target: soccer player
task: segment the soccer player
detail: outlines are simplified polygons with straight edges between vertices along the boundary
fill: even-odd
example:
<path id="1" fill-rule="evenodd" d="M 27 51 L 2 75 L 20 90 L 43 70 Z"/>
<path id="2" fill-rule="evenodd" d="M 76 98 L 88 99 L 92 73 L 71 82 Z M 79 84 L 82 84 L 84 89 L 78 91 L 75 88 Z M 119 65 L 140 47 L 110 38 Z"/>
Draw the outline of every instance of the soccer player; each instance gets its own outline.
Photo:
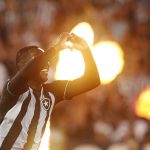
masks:
<path id="1" fill-rule="evenodd" d="M 25 47 L 18 51 L 16 58 L 16 65 L 18 70 L 15 76 L 7 82 L 3 90 L 2 96 L 0 100 L 0 150 L 37 150 L 39 146 L 46 124 L 49 118 L 52 111 L 54 105 L 61 101 L 65 99 L 70 99 L 75 96 L 81 93 L 85 92 L 94 88 L 100 84 L 99 76 L 96 65 L 93 58 L 90 50 L 86 42 L 81 38 L 73 34 L 63 33 L 58 39 L 55 45 L 46 51 L 41 49 L 36 46 L 31 46 Z M 48 70 L 50 67 L 55 68 L 58 57 L 58 52 L 66 47 L 65 45 L 66 41 L 72 42 L 73 46 L 81 52 L 83 56 L 85 64 L 85 72 L 83 76 L 74 80 L 70 81 L 63 81 L 55 80 L 47 84 L 44 82 L 47 80 Z"/>

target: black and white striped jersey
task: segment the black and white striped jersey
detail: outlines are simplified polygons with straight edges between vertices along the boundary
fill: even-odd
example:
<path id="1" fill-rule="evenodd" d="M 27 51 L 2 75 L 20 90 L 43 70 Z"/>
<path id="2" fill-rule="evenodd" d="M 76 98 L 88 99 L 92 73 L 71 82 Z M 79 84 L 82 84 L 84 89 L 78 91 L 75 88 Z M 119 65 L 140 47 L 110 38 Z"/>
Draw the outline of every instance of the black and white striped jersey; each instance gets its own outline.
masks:
<path id="1" fill-rule="evenodd" d="M 0 100 L 0 150 L 37 150 L 41 140 L 47 121 L 49 118 L 52 111 L 54 105 L 59 102 L 65 99 L 70 99 L 75 96 L 92 89 L 99 85 L 100 81 L 96 71 L 94 71 L 92 67 L 92 74 L 87 72 L 83 77 L 70 81 L 55 81 L 49 84 L 43 85 L 43 88 L 37 92 L 30 88 L 25 92 L 19 96 L 14 96 L 9 93 L 7 89 L 7 83 L 4 89 L 2 96 Z"/>
<path id="2" fill-rule="evenodd" d="M 26 92 L 19 96 L 19 97 L 16 103 L 5 115 L 0 125 L 0 150 L 37 150 L 41 140 L 47 121 L 48 120 L 53 108 L 55 102 L 55 98 L 53 94 L 49 92 L 44 92 L 42 87 L 42 89 L 38 92 L 34 92 L 30 87 Z"/>

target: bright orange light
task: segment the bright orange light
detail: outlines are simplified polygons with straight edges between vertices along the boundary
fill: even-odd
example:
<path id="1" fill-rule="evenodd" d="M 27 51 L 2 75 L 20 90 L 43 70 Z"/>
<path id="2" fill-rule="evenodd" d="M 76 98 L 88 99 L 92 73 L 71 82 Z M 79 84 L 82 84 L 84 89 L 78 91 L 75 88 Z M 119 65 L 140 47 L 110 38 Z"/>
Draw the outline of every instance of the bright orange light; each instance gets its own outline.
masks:
<path id="1" fill-rule="evenodd" d="M 78 24 L 71 30 L 71 33 L 75 33 L 77 35 L 81 37 L 87 42 L 90 47 L 92 46 L 94 39 L 94 33 L 92 27 L 90 26 L 91 25 L 85 22 L 83 22 Z"/>
<path id="2" fill-rule="evenodd" d="M 76 50 L 71 51 L 68 49 L 65 50 L 60 52 L 59 56 L 59 60 L 56 69 L 55 79 L 60 80 L 72 80 L 79 77 L 83 75 L 85 67 L 84 62 L 84 61 L 80 52 Z M 91 27 L 88 23 L 84 22 L 77 24 L 71 31 L 71 33 L 74 33 L 79 36 L 83 38 L 89 45 L 90 47 L 93 43 L 94 35 L 94 33 Z"/>
<path id="3" fill-rule="evenodd" d="M 49 145 L 50 131 L 50 124 L 48 120 L 44 134 L 42 138 L 41 144 L 40 145 L 39 150 L 49 150 Z"/>
<path id="4" fill-rule="evenodd" d="M 82 22 L 84 23 L 80 23 L 73 28 L 71 32 L 72 34 L 72 32 L 85 39 L 91 48 L 92 52 L 93 55 L 98 68 L 99 73 L 101 78 L 101 82 L 102 84 L 106 84 L 112 81 L 121 71 L 124 65 L 123 54 L 121 47 L 116 43 L 111 41 L 102 41 L 93 46 L 94 34 L 94 33 L 91 27 L 88 23 Z M 68 50 L 65 50 L 60 53 L 59 57 L 59 61 L 57 65 L 56 74 L 56 79 L 64 80 L 68 79 L 71 80 L 81 76 L 84 72 L 84 62 L 81 55 L 80 56 L 78 51 L 74 51 L 72 52 Z"/>
<path id="5" fill-rule="evenodd" d="M 124 65 L 123 52 L 121 48 L 116 42 L 108 41 L 102 41 L 93 46 L 93 51 L 92 49 L 93 56 L 95 60 L 100 76 L 102 85 L 103 84 L 108 84 L 110 82 L 121 72 Z"/>
<path id="6" fill-rule="evenodd" d="M 143 91 L 142 91 L 137 100 L 135 104 L 135 113 L 140 117 L 142 117 L 150 120 L 150 87 L 147 88 Z"/>
<path id="7" fill-rule="evenodd" d="M 57 65 L 55 78 L 61 80 L 72 80 L 83 75 L 85 66 L 84 63 L 81 53 L 78 51 L 77 50 L 71 51 L 68 49 L 65 50 L 61 52 L 60 51 L 59 59 L 59 63 Z"/>

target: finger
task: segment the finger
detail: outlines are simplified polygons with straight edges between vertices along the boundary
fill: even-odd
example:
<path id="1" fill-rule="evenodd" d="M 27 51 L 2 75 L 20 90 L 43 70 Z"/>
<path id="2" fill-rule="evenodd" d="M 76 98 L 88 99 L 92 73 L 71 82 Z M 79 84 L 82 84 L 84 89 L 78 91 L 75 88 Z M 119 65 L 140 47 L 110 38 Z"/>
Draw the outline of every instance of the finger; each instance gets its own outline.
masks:
<path id="1" fill-rule="evenodd" d="M 70 34 L 66 32 L 63 32 L 63 34 L 62 32 L 56 40 L 56 43 L 62 43 L 62 41 L 65 41 Z"/>
<path id="2" fill-rule="evenodd" d="M 72 35 L 72 36 L 68 38 L 68 40 L 74 43 L 76 43 L 78 40 L 76 36 Z"/>
<path id="3" fill-rule="evenodd" d="M 80 37 L 73 33 L 72 32 L 70 41 L 74 42 L 75 43 L 81 43 L 85 40 L 84 39 Z"/>
<path id="4" fill-rule="evenodd" d="M 78 40 L 83 38 L 81 38 L 81 37 L 73 33 L 71 35 L 72 38 L 77 40 L 78 38 Z"/>
<path id="5" fill-rule="evenodd" d="M 73 48 L 74 47 L 70 46 L 67 45 L 62 48 L 64 49 L 68 49 L 72 50 Z"/>
<path id="6" fill-rule="evenodd" d="M 67 32 L 64 32 L 60 35 L 59 39 L 62 41 L 66 41 L 68 37 L 72 36 Z"/>
<path id="7" fill-rule="evenodd" d="M 74 37 L 78 37 L 75 33 L 71 33 L 71 36 Z"/>

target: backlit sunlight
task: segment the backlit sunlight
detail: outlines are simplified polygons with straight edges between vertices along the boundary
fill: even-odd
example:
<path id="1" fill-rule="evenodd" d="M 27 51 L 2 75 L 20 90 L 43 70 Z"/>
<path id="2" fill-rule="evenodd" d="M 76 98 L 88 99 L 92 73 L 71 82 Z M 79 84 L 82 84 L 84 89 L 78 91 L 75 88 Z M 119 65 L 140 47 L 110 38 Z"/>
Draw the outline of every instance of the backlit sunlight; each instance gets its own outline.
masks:
<path id="1" fill-rule="evenodd" d="M 80 52 L 76 50 L 71 51 L 67 49 L 65 50 L 60 52 L 59 57 L 59 61 L 57 65 L 56 73 L 55 78 L 60 80 L 64 80 L 69 79 L 67 80 L 72 80 L 79 77 L 83 75 L 84 71 L 84 66 L 85 68 L 84 62 L 82 56 Z M 71 33 L 74 33 L 79 36 L 83 38 L 89 45 L 91 47 L 93 43 L 94 37 L 94 33 L 91 26 L 87 23 L 83 22 L 76 25 L 71 31 Z"/>
<path id="2" fill-rule="evenodd" d="M 150 120 L 150 87 L 146 88 L 146 89 L 142 91 L 137 100 L 135 104 L 135 111 L 138 116 L 141 117 L 145 118 Z"/>
<path id="3" fill-rule="evenodd" d="M 40 145 L 39 150 L 49 150 L 49 145 L 50 131 L 50 124 L 48 120 L 44 134 L 42 138 L 41 144 Z"/>
<path id="4" fill-rule="evenodd" d="M 56 69 L 57 70 L 56 72 L 56 76 L 55 74 L 56 79 L 63 80 L 70 80 L 74 79 L 83 75 L 85 66 L 84 63 L 81 53 L 78 51 L 77 50 L 71 51 L 68 49 L 65 50 L 60 52 L 60 56 L 59 54 L 60 59 Z"/>
<path id="5" fill-rule="evenodd" d="M 71 31 L 72 34 L 72 32 L 76 34 L 86 40 L 89 44 L 91 48 L 92 52 L 93 55 L 98 68 L 99 74 L 101 78 L 101 83 L 103 84 L 107 84 L 114 80 L 117 75 L 121 72 L 124 65 L 123 52 L 121 48 L 118 43 L 110 41 L 100 41 L 94 45 L 93 46 L 94 34 L 92 28 L 88 23 L 83 22 L 76 25 Z M 81 76 L 84 72 L 84 62 L 81 55 L 80 55 L 78 51 L 73 51 L 65 50 L 60 53 L 59 57 L 59 61 L 57 65 L 56 78 L 57 79 L 63 80 L 70 79 L 68 80 L 74 79 Z"/>
<path id="6" fill-rule="evenodd" d="M 121 48 L 116 42 L 108 41 L 102 41 L 93 46 L 92 52 L 100 75 L 102 85 L 103 84 L 107 84 L 116 78 L 117 75 L 122 71 L 124 64 L 123 53 Z"/>

